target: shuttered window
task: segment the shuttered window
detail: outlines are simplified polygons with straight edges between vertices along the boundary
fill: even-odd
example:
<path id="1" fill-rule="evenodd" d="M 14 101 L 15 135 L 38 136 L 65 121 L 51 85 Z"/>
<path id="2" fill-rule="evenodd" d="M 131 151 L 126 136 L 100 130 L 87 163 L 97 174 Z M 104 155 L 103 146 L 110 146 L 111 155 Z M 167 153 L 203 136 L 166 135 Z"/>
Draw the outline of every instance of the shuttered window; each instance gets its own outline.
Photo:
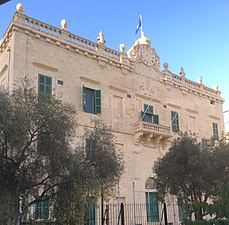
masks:
<path id="1" fill-rule="evenodd" d="M 48 198 L 47 200 L 41 201 L 36 203 L 35 208 L 35 219 L 44 220 L 49 218 L 49 203 Z"/>
<path id="2" fill-rule="evenodd" d="M 174 111 L 171 111 L 171 121 L 172 131 L 175 132 L 179 132 L 179 120 L 178 113 Z"/>
<path id="3" fill-rule="evenodd" d="M 144 105 L 144 111 L 141 111 L 141 119 L 146 122 L 154 123 L 155 124 L 159 124 L 159 115 L 157 115 L 153 114 L 153 106 L 145 104 Z"/>
<path id="4" fill-rule="evenodd" d="M 101 90 L 95 90 L 88 88 L 84 86 L 83 87 L 83 111 L 90 113 L 96 114 L 100 114 L 101 112 Z"/>
<path id="5" fill-rule="evenodd" d="M 158 197 L 158 193 L 156 192 L 146 192 L 146 204 L 147 218 L 147 222 L 158 222 L 159 220 L 159 212 Z"/>
<path id="6" fill-rule="evenodd" d="M 94 152 L 95 144 L 94 140 L 88 139 L 86 139 L 86 158 L 87 160 L 91 160 L 93 158 Z"/>
<path id="7" fill-rule="evenodd" d="M 38 95 L 44 94 L 47 95 L 51 95 L 52 93 L 52 79 L 51 77 L 39 74 L 38 77 Z"/>
<path id="8" fill-rule="evenodd" d="M 95 205 L 91 199 L 89 199 L 87 203 L 87 211 L 88 209 L 87 218 L 87 225 L 94 225 L 96 224 L 95 220 L 96 222 L 96 214 Z"/>
<path id="9" fill-rule="evenodd" d="M 180 223 L 183 222 L 184 218 L 184 204 L 182 200 L 178 200 L 178 211 L 179 221 Z"/>
<path id="10" fill-rule="evenodd" d="M 212 123 L 213 131 L 213 136 L 214 140 L 218 140 L 219 139 L 218 128 L 218 124 L 216 123 Z"/>

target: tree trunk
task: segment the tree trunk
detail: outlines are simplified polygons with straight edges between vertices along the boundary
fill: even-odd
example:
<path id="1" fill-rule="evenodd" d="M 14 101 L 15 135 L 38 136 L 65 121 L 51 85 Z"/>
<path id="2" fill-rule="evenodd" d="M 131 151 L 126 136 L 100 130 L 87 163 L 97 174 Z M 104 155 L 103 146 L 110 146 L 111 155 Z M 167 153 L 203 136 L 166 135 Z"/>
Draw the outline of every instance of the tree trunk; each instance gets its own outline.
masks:
<path id="1" fill-rule="evenodd" d="M 0 224 L 9 225 L 10 225 L 14 224 L 15 216 L 15 204 L 13 196 L 14 196 L 8 188 L 8 190 L 2 189 L 1 188 L 0 199 Z"/>
<path id="2" fill-rule="evenodd" d="M 21 214 L 19 213 L 18 212 L 15 220 L 15 225 L 21 225 Z"/>

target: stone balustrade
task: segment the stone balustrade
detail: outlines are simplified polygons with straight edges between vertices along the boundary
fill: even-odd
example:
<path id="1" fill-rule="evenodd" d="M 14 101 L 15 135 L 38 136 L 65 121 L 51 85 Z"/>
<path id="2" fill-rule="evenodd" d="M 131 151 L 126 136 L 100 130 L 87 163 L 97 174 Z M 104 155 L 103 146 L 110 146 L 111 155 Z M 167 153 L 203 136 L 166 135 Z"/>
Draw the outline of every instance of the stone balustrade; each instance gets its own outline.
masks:
<path id="1" fill-rule="evenodd" d="M 171 73 L 170 76 L 166 76 L 166 79 L 163 80 L 172 84 L 177 85 L 186 89 L 203 94 L 204 94 L 215 97 L 219 98 L 221 101 L 220 94 L 221 92 L 205 86 L 206 85 L 200 84 L 180 76 Z"/>
<path id="2" fill-rule="evenodd" d="M 158 144 L 163 140 L 167 140 L 172 137 L 171 127 L 155 124 L 148 122 L 143 121 L 139 121 L 139 122 L 134 123 L 134 129 L 135 139 L 135 143 L 139 143 L 142 140 L 144 140 L 146 144 L 148 144 L 152 141 L 155 143 L 153 144 Z"/>
<path id="3" fill-rule="evenodd" d="M 116 51 L 112 49 L 108 48 L 102 44 L 93 42 L 83 38 L 71 33 L 66 29 L 61 28 L 57 28 L 40 21 L 27 16 L 23 12 L 17 11 L 15 14 L 11 23 L 4 35 L 0 43 L 0 52 L 2 52 L 7 46 L 8 41 L 12 31 L 12 28 L 16 26 L 20 29 L 31 31 L 37 35 L 42 35 L 54 41 L 55 42 L 64 43 L 64 45 L 69 46 L 76 50 L 82 50 L 85 52 L 90 52 L 95 55 L 103 58 L 104 60 L 113 62 L 117 65 L 125 65 L 128 70 L 129 68 L 132 72 L 130 61 L 125 53 Z M 211 98 L 216 98 L 223 101 L 218 90 L 211 89 L 202 84 L 197 83 L 187 79 L 184 77 L 171 73 L 170 72 L 170 76 L 166 76 L 165 82 L 168 82 L 182 88 L 197 92 L 203 95 L 207 95 Z M 122 60 L 122 55 L 124 54 L 126 60 Z"/>
<path id="4" fill-rule="evenodd" d="M 32 30 L 33 30 L 46 34 L 44 35 L 49 35 L 54 37 L 56 38 L 60 38 L 61 30 L 57 28 L 49 25 L 45 23 L 41 22 L 37 20 L 35 20 L 29 17 L 25 17 L 24 22 L 24 26 Z"/>
<path id="5" fill-rule="evenodd" d="M 171 128 L 167 126 L 155 124 L 148 122 L 143 121 L 139 121 L 134 124 L 135 130 L 135 131 L 144 130 L 147 132 L 149 132 L 164 134 L 167 136 L 168 134 L 170 137 L 171 133 Z"/>

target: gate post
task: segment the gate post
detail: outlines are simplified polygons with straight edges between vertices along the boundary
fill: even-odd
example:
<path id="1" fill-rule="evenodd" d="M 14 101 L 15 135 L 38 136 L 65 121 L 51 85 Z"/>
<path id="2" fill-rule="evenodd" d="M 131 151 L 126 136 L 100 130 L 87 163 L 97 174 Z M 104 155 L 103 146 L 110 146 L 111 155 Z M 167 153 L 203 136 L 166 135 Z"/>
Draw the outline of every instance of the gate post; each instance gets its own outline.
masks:
<path id="1" fill-rule="evenodd" d="M 125 224 L 124 219 L 124 205 L 125 204 L 121 203 L 121 209 L 120 207 L 121 217 L 121 225 L 125 225 L 124 222 Z"/>
<path id="2" fill-rule="evenodd" d="M 164 219 L 165 225 L 168 225 L 167 214 L 166 203 L 164 203 Z"/>

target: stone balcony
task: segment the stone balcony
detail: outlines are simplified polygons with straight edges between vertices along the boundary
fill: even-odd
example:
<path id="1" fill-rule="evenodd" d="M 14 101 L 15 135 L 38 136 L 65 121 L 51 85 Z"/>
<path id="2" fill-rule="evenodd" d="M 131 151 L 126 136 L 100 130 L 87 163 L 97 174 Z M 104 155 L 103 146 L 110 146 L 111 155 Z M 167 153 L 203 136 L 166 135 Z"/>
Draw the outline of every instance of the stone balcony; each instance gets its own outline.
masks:
<path id="1" fill-rule="evenodd" d="M 139 121 L 139 122 L 134 123 L 134 127 L 135 143 L 140 143 L 141 140 L 148 144 L 151 142 L 155 144 L 156 145 L 163 141 L 167 140 L 173 136 L 171 130 L 171 128 L 167 126 L 155 124 L 148 122 L 143 121 Z"/>

